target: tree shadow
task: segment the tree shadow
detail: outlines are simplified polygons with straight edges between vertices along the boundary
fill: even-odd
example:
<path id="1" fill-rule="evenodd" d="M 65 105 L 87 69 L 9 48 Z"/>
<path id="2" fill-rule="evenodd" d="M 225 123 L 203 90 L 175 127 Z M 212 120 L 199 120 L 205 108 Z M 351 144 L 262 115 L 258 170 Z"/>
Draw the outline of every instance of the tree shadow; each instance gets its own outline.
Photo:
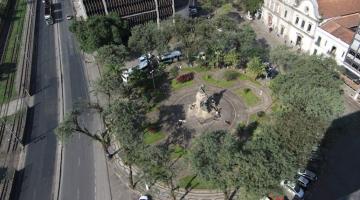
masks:
<path id="1" fill-rule="evenodd" d="M 177 144 L 178 144 L 184 147 L 185 148 L 189 147 L 191 139 L 193 135 L 194 132 L 195 134 L 195 130 L 189 129 L 183 126 L 175 128 L 175 129 L 167 138 L 165 142 L 166 145 Z"/>
<path id="2" fill-rule="evenodd" d="M 270 48 L 269 44 L 268 43 L 265 38 L 261 38 L 257 40 L 258 44 L 261 44 L 259 45 L 263 48 Z"/>
<path id="3" fill-rule="evenodd" d="M 14 63 L 4 63 L 0 65 L 0 81 L 6 80 L 8 78 L 9 74 L 11 74 L 15 72 L 16 70 L 16 64 Z"/>
<path id="4" fill-rule="evenodd" d="M 259 124 L 257 121 L 253 121 L 255 122 L 250 122 L 248 125 L 240 124 L 238 126 L 235 133 L 238 137 L 241 144 L 245 144 L 253 135 L 253 134 L 257 128 Z"/>
<path id="5" fill-rule="evenodd" d="M 185 188 L 185 192 L 180 198 L 180 200 L 184 200 L 187 194 L 190 192 L 200 184 L 198 183 L 192 184 L 195 179 L 196 179 L 197 175 L 196 175 L 192 177 L 186 185 Z"/>
<path id="6" fill-rule="evenodd" d="M 185 118 L 185 113 L 184 106 L 182 105 L 161 105 L 159 108 L 159 115 L 157 123 L 168 127 L 171 128 L 175 127 L 179 120 L 184 120 Z"/>
<path id="7" fill-rule="evenodd" d="M 316 182 L 310 195 L 307 199 L 313 200 L 318 199 L 350 199 L 350 194 L 360 190 L 360 182 L 358 181 L 360 178 L 360 160 L 356 153 L 360 152 L 360 111 L 358 111 L 334 120 L 326 132 L 324 137 L 319 147 L 320 151 L 324 158 L 323 160 L 312 160 L 308 161 L 307 168 L 318 174 L 319 180 Z"/>
<path id="8" fill-rule="evenodd" d="M 231 19 L 233 20 L 237 23 L 241 23 L 245 21 L 244 20 L 238 12 L 230 12 L 226 15 Z"/>

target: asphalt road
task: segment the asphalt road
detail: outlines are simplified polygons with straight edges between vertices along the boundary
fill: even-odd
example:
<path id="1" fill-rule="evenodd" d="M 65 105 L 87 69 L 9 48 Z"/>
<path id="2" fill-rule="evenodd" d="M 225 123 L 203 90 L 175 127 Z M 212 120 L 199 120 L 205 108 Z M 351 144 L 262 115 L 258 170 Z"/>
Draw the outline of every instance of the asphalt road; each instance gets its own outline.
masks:
<path id="1" fill-rule="evenodd" d="M 12 192 L 12 199 L 31 200 L 48 200 L 52 198 L 52 191 L 56 149 L 56 139 L 54 134 L 54 130 L 58 124 L 58 86 L 55 62 L 54 40 L 54 32 L 52 27 L 46 26 L 43 20 L 43 14 L 42 3 L 39 1 L 37 9 L 37 21 L 35 29 L 35 39 L 34 43 L 35 49 L 33 56 L 32 76 L 30 94 L 36 94 L 35 99 L 37 104 L 29 110 L 28 118 L 25 129 L 25 142 L 27 146 L 27 152 L 25 160 L 25 166 L 23 170 L 17 173 L 15 181 L 16 186 L 16 190 Z"/>
<path id="2" fill-rule="evenodd" d="M 90 200 L 95 199 L 95 180 L 94 157 L 94 149 L 92 141 L 87 137 L 77 134 L 66 145 L 64 149 L 63 164 L 63 171 L 60 196 L 62 200 L 73 200 L 77 199 L 86 200 Z M 59 34 L 61 46 L 64 83 L 64 89 L 65 93 L 64 97 L 65 105 L 65 112 L 70 111 L 75 103 L 83 101 L 89 101 L 87 86 L 82 58 L 79 48 L 72 33 L 69 30 L 70 21 L 65 19 L 67 14 L 72 14 L 72 9 L 70 1 L 58 1 L 57 7 L 57 15 L 61 21 L 58 22 L 59 28 Z"/>
<path id="3" fill-rule="evenodd" d="M 53 198 L 53 191 L 55 171 L 57 141 L 55 136 L 54 131 L 58 124 L 59 107 L 58 84 L 55 43 L 58 35 L 60 38 L 62 56 L 61 60 L 64 74 L 64 92 L 65 112 L 71 110 L 74 102 L 89 100 L 81 54 L 73 36 L 68 30 L 69 22 L 61 19 L 73 11 L 69 1 L 61 1 L 55 5 L 55 17 L 58 24 L 60 34 L 54 35 L 55 25 L 49 26 L 46 25 L 43 18 L 44 12 L 43 3 L 38 0 L 35 34 L 35 42 L 34 61 L 32 70 L 32 83 L 31 94 L 36 94 L 36 100 L 37 104 L 30 110 L 26 127 L 26 132 L 27 152 L 24 170 L 18 173 L 16 179 L 16 189 L 13 193 L 12 199 L 29 200 L 49 200 Z M 92 141 L 87 138 L 76 135 L 65 145 L 63 156 L 63 162 L 61 192 L 61 199 L 68 200 L 80 199 L 83 200 L 91 200 L 95 198 L 95 184 L 94 159 L 93 154 L 94 150 Z"/>

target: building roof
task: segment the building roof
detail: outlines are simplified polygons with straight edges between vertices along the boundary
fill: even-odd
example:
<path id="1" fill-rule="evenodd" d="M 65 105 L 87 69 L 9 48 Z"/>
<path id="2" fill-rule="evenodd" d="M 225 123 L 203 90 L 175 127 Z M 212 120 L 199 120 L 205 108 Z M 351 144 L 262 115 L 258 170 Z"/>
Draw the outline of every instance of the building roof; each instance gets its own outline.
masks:
<path id="1" fill-rule="evenodd" d="M 317 0 L 317 1 L 319 8 L 320 15 L 325 19 L 331 18 L 334 17 L 347 15 L 360 12 L 360 1 L 358 0 Z"/>
<path id="2" fill-rule="evenodd" d="M 335 18 L 331 19 L 320 26 L 320 28 L 346 43 L 350 45 L 355 34 L 355 32 L 351 30 L 351 28 L 356 27 L 360 24 L 360 16 L 359 12 L 354 14 L 348 15 Z"/>

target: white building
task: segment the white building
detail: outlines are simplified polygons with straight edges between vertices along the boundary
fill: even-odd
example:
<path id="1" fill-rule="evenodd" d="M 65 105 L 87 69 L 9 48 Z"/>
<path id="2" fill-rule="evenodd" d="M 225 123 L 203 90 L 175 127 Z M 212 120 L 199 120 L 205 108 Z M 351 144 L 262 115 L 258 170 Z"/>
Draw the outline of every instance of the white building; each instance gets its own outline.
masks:
<path id="1" fill-rule="evenodd" d="M 318 3 L 314 0 L 301 0 L 303 1 L 295 0 L 264 0 L 263 11 L 262 17 L 265 24 L 269 29 L 273 31 L 285 40 L 287 44 L 297 47 L 305 51 L 309 51 L 314 38 L 316 28 L 321 18 L 318 11 Z"/>
<path id="2" fill-rule="evenodd" d="M 266 26 L 284 40 L 287 45 L 293 46 L 311 54 L 330 56 L 336 60 L 338 64 L 343 66 L 353 75 L 360 77 L 360 66 L 354 61 L 349 60 L 351 56 L 355 58 L 357 54 L 353 54 L 349 55 L 349 47 L 354 45 L 357 41 L 352 38 L 355 38 L 356 29 L 360 23 L 360 0 L 264 0 L 262 19 Z M 349 62 L 350 64 L 345 63 L 345 57 Z"/>
<path id="3" fill-rule="evenodd" d="M 311 49 L 311 53 L 319 55 L 329 56 L 334 58 L 338 64 L 343 66 L 356 75 L 360 77 L 360 71 L 355 70 L 344 63 L 346 54 L 351 44 L 356 32 L 357 27 L 360 23 L 360 14 L 358 13 L 337 17 L 326 20 L 320 24 L 316 31 L 315 36 Z"/>

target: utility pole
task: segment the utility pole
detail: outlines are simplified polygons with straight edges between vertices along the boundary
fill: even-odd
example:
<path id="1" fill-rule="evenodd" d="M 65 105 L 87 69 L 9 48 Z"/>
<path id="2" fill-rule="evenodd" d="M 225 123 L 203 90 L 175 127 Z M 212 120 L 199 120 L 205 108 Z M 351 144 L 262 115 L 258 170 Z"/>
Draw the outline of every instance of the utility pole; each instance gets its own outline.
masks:
<path id="1" fill-rule="evenodd" d="M 174 0 L 172 0 L 172 4 L 173 16 L 173 24 L 175 24 L 175 4 Z"/>

